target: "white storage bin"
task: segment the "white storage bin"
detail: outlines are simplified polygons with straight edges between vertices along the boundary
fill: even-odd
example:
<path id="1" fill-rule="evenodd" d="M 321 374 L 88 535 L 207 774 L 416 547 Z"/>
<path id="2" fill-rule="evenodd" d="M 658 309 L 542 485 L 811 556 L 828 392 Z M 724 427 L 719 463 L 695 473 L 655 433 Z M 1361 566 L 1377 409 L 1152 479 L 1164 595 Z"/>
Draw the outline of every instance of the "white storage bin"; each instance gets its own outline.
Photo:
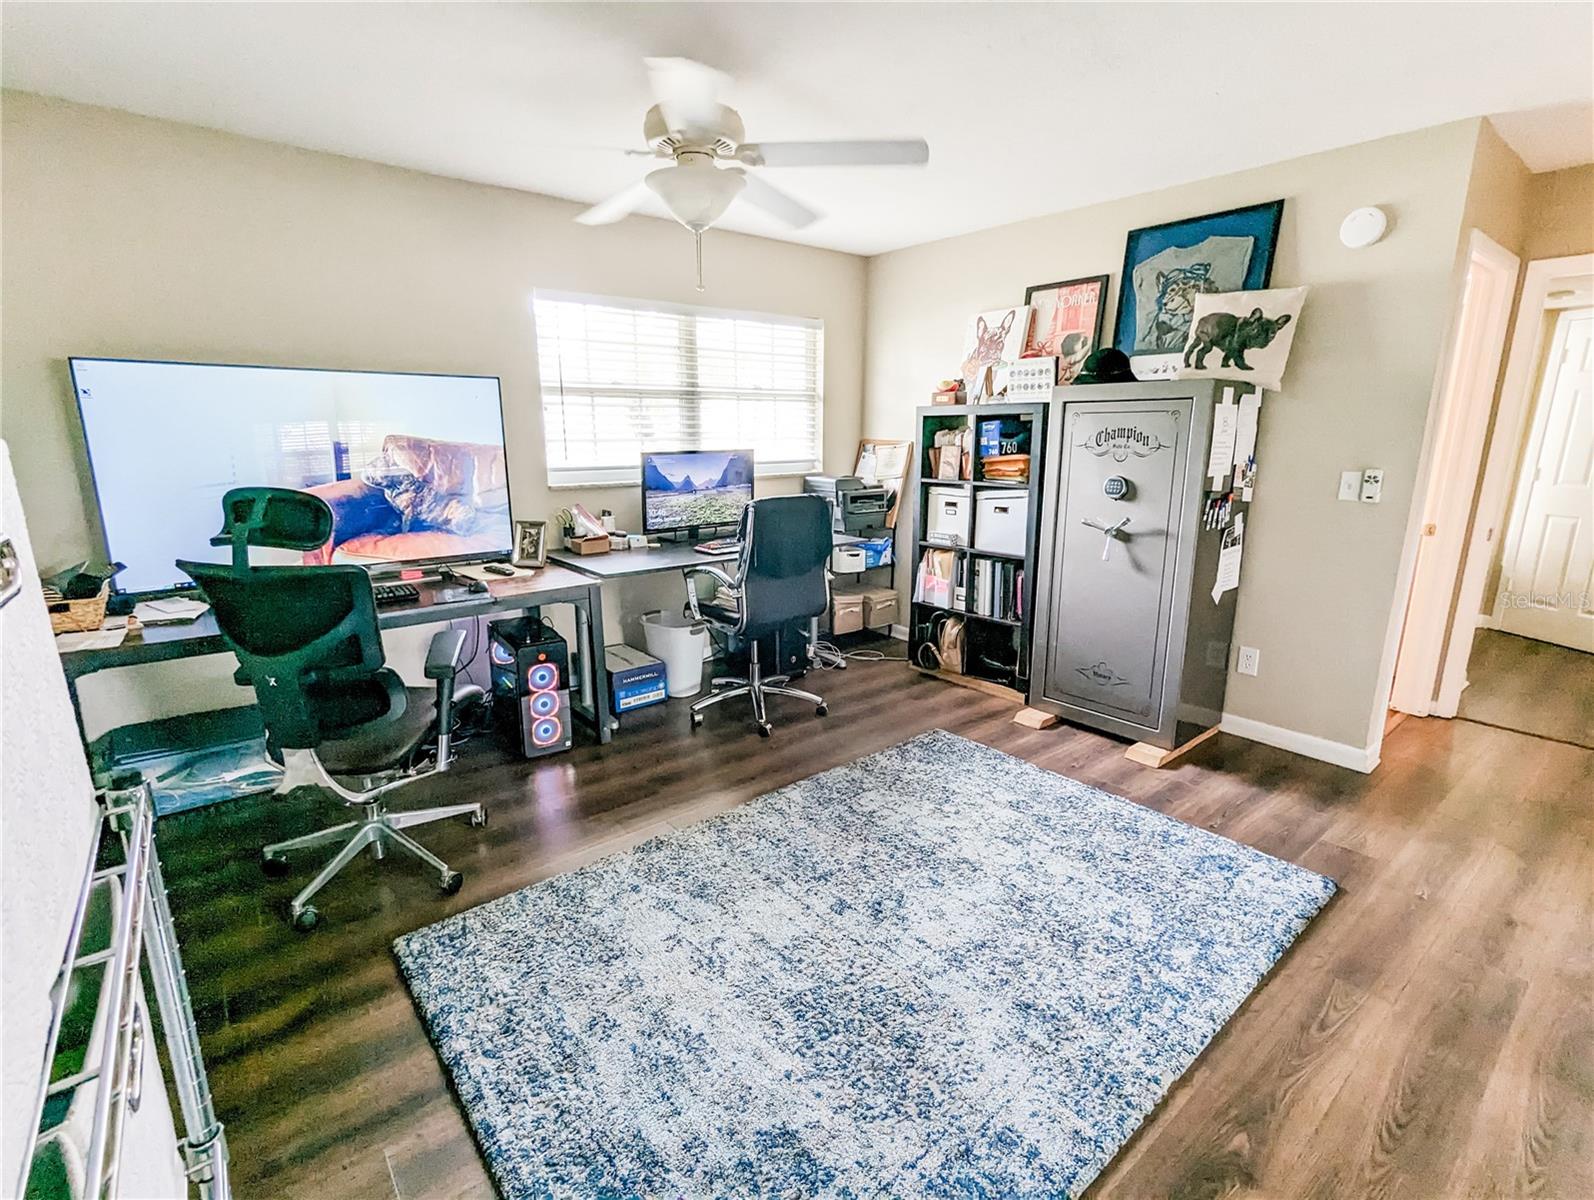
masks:
<path id="1" fill-rule="evenodd" d="M 976 500 L 974 545 L 975 550 L 1023 556 L 1026 550 L 1026 536 L 1030 498 L 1027 493 L 1003 490 L 983 492 Z"/>
<path id="2" fill-rule="evenodd" d="M 831 571 L 838 574 L 860 572 L 866 569 L 866 554 L 861 546 L 848 544 L 834 546 L 831 558 Z"/>
<path id="3" fill-rule="evenodd" d="M 925 540 L 935 544 L 963 546 L 968 544 L 970 523 L 970 495 L 965 489 L 933 487 L 929 489 Z"/>

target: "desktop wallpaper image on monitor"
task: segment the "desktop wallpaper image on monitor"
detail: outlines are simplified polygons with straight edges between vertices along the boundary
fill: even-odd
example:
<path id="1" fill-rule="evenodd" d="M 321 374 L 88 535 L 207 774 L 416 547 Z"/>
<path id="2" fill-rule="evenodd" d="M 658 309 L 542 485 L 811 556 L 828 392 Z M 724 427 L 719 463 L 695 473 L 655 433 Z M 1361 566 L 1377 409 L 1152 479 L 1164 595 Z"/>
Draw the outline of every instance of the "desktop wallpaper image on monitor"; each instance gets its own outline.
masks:
<path id="1" fill-rule="evenodd" d="M 236 486 L 279 486 L 321 496 L 333 511 L 334 531 L 327 545 L 305 553 L 259 550 L 251 556 L 258 563 L 350 563 L 368 565 L 507 557 L 512 541 L 499 385 L 497 378 L 74 358 L 71 366 L 108 556 L 127 565 L 116 586 L 131 593 L 159 592 L 182 584 L 174 560 L 223 561 L 227 553 L 208 544 L 220 526 L 222 494 Z"/>
<path id="2" fill-rule="evenodd" d="M 663 532 L 718 525 L 735 525 L 753 494 L 754 461 L 751 450 L 644 453 L 642 460 L 642 477 L 645 533 Z"/>

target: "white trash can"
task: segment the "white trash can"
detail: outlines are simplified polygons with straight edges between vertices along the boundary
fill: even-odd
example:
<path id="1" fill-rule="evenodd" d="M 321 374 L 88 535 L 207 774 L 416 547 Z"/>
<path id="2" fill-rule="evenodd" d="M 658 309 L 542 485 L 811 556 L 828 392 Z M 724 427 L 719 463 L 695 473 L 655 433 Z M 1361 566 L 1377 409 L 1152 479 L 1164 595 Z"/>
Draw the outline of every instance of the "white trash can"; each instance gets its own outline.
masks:
<path id="1" fill-rule="evenodd" d="M 644 614 L 641 619 L 648 652 L 664 662 L 666 670 L 666 690 L 669 697 L 676 698 L 693 696 L 702 689 L 703 664 L 709 639 L 707 622 L 678 614 L 653 612 Z"/>

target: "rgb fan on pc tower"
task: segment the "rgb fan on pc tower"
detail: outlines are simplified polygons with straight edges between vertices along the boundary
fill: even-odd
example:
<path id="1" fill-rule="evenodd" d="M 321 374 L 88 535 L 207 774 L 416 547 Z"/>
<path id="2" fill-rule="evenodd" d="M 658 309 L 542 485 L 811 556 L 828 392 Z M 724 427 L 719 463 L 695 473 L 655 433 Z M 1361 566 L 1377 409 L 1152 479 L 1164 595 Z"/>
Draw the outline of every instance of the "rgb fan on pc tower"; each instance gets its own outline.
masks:
<path id="1" fill-rule="evenodd" d="M 570 748 L 572 741 L 567 645 L 552 627 L 536 617 L 494 623 L 488 628 L 495 717 L 507 743 L 529 758 Z"/>

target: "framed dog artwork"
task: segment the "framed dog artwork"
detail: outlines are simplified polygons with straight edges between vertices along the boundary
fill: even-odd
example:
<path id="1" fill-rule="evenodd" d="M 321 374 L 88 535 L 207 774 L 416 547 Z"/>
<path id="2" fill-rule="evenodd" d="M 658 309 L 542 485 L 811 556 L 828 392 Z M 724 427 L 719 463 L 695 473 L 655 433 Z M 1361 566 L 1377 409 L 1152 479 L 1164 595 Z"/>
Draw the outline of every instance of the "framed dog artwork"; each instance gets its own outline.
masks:
<path id="1" fill-rule="evenodd" d="M 1182 356 L 1181 378 L 1216 378 L 1244 380 L 1275 391 L 1280 387 L 1308 288 L 1299 287 L 1227 294 L 1203 294 L 1196 297 L 1192 326 Z"/>
<path id="2" fill-rule="evenodd" d="M 1175 377 L 1181 369 L 1184 348 L 1192 326 L 1197 295 L 1261 290 L 1268 288 L 1284 203 L 1279 200 L 1130 231 L 1127 240 L 1114 339 L 1116 347 L 1130 356 L 1135 377 L 1143 380 Z"/>
<path id="3" fill-rule="evenodd" d="M 1057 360 L 1056 385 L 1072 383 L 1090 353 L 1101 345 L 1108 277 L 1101 276 L 1030 286 L 1025 297 L 1032 314 L 1022 350 L 1022 358 L 1052 357 Z"/>
<path id="4" fill-rule="evenodd" d="M 965 356 L 960 373 L 965 385 L 969 403 L 978 403 L 995 399 L 1005 393 L 1007 374 L 1012 364 L 1019 359 L 1024 337 L 1029 325 L 1029 307 L 1024 305 L 978 314 L 971 324 L 965 347 Z"/>

